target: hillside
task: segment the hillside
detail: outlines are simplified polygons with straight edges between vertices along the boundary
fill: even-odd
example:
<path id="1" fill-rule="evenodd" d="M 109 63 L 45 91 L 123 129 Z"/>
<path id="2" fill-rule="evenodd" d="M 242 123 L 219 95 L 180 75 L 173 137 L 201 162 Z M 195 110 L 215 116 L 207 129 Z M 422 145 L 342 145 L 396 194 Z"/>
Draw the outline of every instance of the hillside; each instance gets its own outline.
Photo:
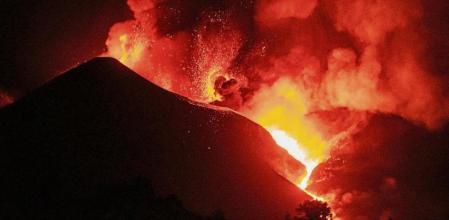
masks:
<path id="1" fill-rule="evenodd" d="M 187 209 L 206 215 L 218 209 L 222 210 L 228 219 L 280 219 L 308 196 L 280 175 L 301 175 L 305 170 L 284 151 L 276 146 L 268 132 L 253 122 L 231 111 L 198 104 L 162 89 L 142 78 L 115 60 L 108 58 L 97 58 L 63 74 L 15 103 L 0 110 L 1 174 L 2 172 L 0 213 L 5 217 L 37 218 L 52 217 L 59 218 L 67 210 L 76 210 L 71 201 L 87 198 L 94 201 L 97 190 L 139 178 L 150 181 L 156 193 L 162 196 L 174 194 L 182 201 Z"/>

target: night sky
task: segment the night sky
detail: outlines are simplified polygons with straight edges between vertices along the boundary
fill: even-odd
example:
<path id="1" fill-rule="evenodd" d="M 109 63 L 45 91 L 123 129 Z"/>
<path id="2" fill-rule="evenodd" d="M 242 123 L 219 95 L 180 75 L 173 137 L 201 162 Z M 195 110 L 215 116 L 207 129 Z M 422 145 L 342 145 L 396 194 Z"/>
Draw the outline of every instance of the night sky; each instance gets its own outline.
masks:
<path id="1" fill-rule="evenodd" d="M 82 62 L 92 58 L 104 52 L 104 44 L 110 26 L 115 23 L 130 18 L 131 14 L 125 1 L 119 0 L 93 1 L 82 0 L 62 1 L 53 0 L 47 1 L 19 0 L 20 1 L 6 0 L 0 2 L 0 31 L 1 45 L 0 60 L 1 64 L 0 87 L 7 91 L 14 96 L 20 96 L 37 87 L 62 72 Z"/>

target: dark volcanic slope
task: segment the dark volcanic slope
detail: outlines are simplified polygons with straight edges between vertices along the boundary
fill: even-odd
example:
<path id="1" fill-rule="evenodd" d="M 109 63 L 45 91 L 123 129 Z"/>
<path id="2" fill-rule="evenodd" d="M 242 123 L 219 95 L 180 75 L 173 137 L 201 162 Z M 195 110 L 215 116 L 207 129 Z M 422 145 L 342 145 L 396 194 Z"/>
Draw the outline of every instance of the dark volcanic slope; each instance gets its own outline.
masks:
<path id="1" fill-rule="evenodd" d="M 80 66 L 57 78 L 16 103 L 0 110 L 1 176 L 1 215 L 37 218 L 41 216 L 60 217 L 69 207 L 72 201 L 95 196 L 96 190 L 140 177 L 150 180 L 157 193 L 163 195 L 176 194 L 186 207 L 196 212 L 208 214 L 217 209 L 223 210 L 227 219 L 279 219 L 308 196 L 272 170 L 269 164 L 275 160 L 291 161 L 284 151 L 279 149 L 265 130 L 243 117 L 231 112 L 206 108 L 187 101 L 150 83 L 116 61 L 108 58 L 99 58 Z"/>

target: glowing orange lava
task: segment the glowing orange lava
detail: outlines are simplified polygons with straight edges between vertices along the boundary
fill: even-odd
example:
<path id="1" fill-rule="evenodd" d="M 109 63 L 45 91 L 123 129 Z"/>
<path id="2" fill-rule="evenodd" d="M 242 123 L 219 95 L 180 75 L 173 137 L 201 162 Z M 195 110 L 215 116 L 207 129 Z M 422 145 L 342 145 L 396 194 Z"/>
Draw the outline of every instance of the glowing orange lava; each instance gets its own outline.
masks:
<path id="1" fill-rule="evenodd" d="M 255 96 L 251 102 L 250 108 L 244 111 L 244 114 L 264 127 L 269 131 L 278 145 L 286 150 L 290 155 L 303 164 L 306 168 L 306 175 L 299 178 L 295 184 L 306 192 L 315 199 L 323 200 L 307 191 L 308 182 L 315 167 L 321 162 L 327 159 L 329 150 L 330 144 L 322 138 L 321 133 L 307 120 L 306 115 L 309 111 L 309 107 L 301 88 L 292 80 L 288 78 L 282 78 L 270 87 L 261 88 L 261 91 Z"/>
<path id="2" fill-rule="evenodd" d="M 215 81 L 218 76 L 221 76 L 226 77 L 221 68 L 217 66 L 213 66 L 208 70 L 205 78 L 203 82 L 201 82 L 203 89 L 201 96 L 207 102 L 220 101 L 222 100 L 222 96 L 216 92 L 215 87 Z"/>
<path id="3" fill-rule="evenodd" d="M 281 130 L 275 129 L 268 129 L 274 139 L 279 146 L 283 148 L 293 157 L 304 164 L 306 168 L 306 174 L 298 185 L 301 189 L 305 190 L 306 188 L 312 172 L 314 168 L 318 165 L 318 161 L 309 160 L 304 150 L 302 149 L 306 148 L 303 146 L 296 140 L 290 136 L 285 132 Z"/>
<path id="4" fill-rule="evenodd" d="M 313 171 L 318 164 L 318 161 L 309 160 L 304 150 L 302 149 L 306 148 L 303 146 L 296 140 L 290 136 L 285 132 L 281 130 L 275 129 L 268 129 L 276 143 L 281 147 L 285 149 L 289 154 L 297 160 L 304 164 L 306 168 L 306 175 L 302 179 L 298 185 L 299 189 L 300 188 L 313 198 L 319 200 L 324 200 L 324 199 L 313 194 L 308 191 L 307 190 L 308 183 L 311 175 Z"/>

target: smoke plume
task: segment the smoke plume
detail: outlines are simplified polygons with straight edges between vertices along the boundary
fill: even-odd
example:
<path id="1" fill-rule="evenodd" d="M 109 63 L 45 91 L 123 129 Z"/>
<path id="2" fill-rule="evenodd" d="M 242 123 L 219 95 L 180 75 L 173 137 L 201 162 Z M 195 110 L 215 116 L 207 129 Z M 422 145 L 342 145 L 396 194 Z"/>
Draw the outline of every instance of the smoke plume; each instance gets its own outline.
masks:
<path id="1" fill-rule="evenodd" d="M 335 152 L 358 152 L 353 146 L 364 147 L 355 136 L 371 123 L 370 117 L 377 114 L 388 115 L 401 118 L 419 127 L 437 131 L 449 119 L 449 110 L 447 61 L 449 49 L 447 27 L 440 22 L 445 10 L 433 14 L 428 11 L 447 3 L 437 1 L 423 2 L 416 0 L 407 1 L 391 0 L 226 0 L 217 1 L 197 0 L 190 1 L 168 0 L 128 0 L 128 5 L 135 15 L 133 20 L 115 24 L 110 30 L 106 55 L 116 58 L 159 86 L 198 101 L 229 107 L 256 121 L 268 129 L 281 130 L 298 141 L 305 158 L 303 162 L 312 166 L 327 160 L 336 161 Z M 357 201 L 364 204 L 364 198 L 372 198 L 372 192 L 353 189 L 333 189 L 332 193 L 340 203 L 337 207 Z M 401 186 L 395 176 L 374 176 L 382 189 L 388 191 Z M 378 211 L 377 216 L 389 216 L 391 209 Z M 365 164 L 366 161 L 351 161 L 355 164 Z M 371 145 L 376 149 L 385 145 Z M 322 193 L 331 193 L 330 187 Z"/>
<path id="2" fill-rule="evenodd" d="M 294 1 L 290 0 L 274 1 L 269 0 L 251 1 L 194 1 L 189 3 L 171 0 L 159 1 L 131 1 L 127 2 L 134 14 L 135 20 L 120 23 L 111 28 L 110 35 L 107 42 L 108 50 L 107 54 L 117 58 L 137 71 L 163 87 L 197 100 L 206 102 L 221 101 L 226 105 L 238 110 L 245 105 L 260 88 L 286 76 L 294 77 L 298 84 L 302 85 L 313 107 L 311 111 L 344 107 L 352 110 L 391 113 L 431 128 L 439 127 L 449 114 L 448 101 L 445 97 L 447 86 L 441 83 L 441 73 L 434 73 L 423 61 L 426 51 L 425 27 L 420 24 L 424 12 L 420 1 L 365 1 L 329 0 L 320 2 L 313 0 Z M 235 85 L 228 89 L 225 82 L 232 79 Z"/>

